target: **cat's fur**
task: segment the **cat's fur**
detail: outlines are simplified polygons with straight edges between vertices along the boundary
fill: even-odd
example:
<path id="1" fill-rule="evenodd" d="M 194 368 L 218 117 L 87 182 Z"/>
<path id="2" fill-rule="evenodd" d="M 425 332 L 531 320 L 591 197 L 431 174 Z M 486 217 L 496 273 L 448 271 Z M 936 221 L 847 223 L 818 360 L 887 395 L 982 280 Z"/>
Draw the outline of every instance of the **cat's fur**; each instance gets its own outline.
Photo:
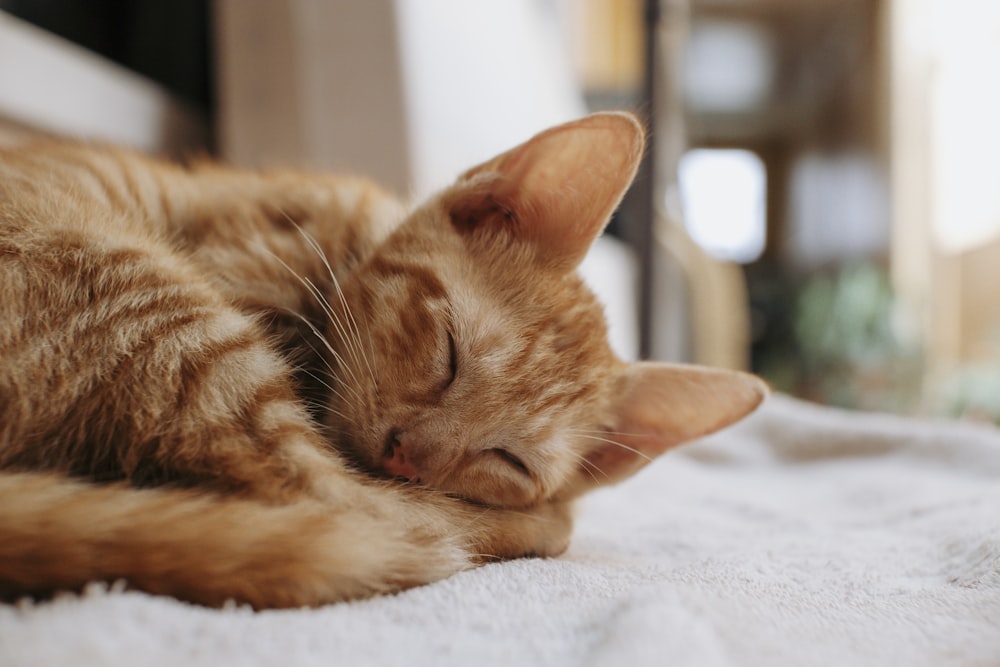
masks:
<path id="1" fill-rule="evenodd" d="M 643 130 L 628 114 L 602 114 L 552 129 L 460 177 L 455 185 L 408 214 L 398 202 L 364 181 L 308 173 L 239 171 L 206 163 L 184 168 L 115 149 L 56 143 L 0 153 L 0 469 L 0 594 L 6 597 L 78 588 L 88 581 L 123 579 L 138 588 L 210 605 L 233 598 L 260 607 L 315 605 L 430 582 L 484 559 L 559 554 L 568 543 L 571 501 L 592 486 L 622 480 L 664 450 L 741 418 L 759 403 L 766 390 L 751 376 L 691 367 L 623 363 L 608 348 L 602 311 L 574 271 L 632 180 L 643 147 Z"/>

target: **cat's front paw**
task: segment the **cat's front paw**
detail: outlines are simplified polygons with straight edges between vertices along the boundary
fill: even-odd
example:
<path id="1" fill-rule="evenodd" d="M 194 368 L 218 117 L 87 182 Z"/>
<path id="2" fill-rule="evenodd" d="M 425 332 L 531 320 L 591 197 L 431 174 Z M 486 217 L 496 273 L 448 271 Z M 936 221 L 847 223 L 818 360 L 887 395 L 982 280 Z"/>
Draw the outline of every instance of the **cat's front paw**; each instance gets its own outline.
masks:
<path id="1" fill-rule="evenodd" d="M 520 510 L 489 509 L 483 519 L 482 529 L 477 535 L 474 558 L 481 563 L 493 560 L 526 557 L 554 557 L 563 553 L 568 546 L 573 524 L 572 508 L 569 503 L 547 503 L 535 508 Z"/>
<path id="2" fill-rule="evenodd" d="M 533 511 L 532 525 L 528 527 L 529 541 L 528 546 L 532 547 L 523 555 L 529 556 L 548 557 L 556 557 L 565 552 L 568 547 L 573 526 L 573 517 L 571 505 L 567 503 L 549 503 Z"/>

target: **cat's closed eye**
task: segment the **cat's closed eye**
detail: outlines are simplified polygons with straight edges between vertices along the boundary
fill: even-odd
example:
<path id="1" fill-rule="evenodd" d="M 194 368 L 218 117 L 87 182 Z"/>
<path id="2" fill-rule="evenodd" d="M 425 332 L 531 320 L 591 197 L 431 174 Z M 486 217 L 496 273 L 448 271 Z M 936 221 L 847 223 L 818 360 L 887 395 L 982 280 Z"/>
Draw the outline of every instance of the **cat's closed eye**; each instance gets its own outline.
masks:
<path id="1" fill-rule="evenodd" d="M 448 361 L 448 367 L 447 376 L 441 386 L 440 392 L 443 393 L 452 385 L 457 375 L 458 369 L 458 358 L 457 349 L 454 337 L 450 329 L 447 331 Z"/>
<path id="2" fill-rule="evenodd" d="M 518 457 L 505 449 L 499 448 L 493 448 L 486 451 L 502 460 L 512 468 L 521 474 L 531 477 L 530 471 L 526 464 Z"/>

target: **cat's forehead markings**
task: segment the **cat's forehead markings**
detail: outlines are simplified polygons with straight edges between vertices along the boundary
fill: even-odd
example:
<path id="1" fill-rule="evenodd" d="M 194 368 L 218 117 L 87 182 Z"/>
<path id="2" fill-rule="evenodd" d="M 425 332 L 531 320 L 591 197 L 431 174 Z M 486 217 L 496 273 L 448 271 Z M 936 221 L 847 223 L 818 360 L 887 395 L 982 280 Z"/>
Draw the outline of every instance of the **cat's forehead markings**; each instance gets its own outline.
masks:
<path id="1" fill-rule="evenodd" d="M 406 288 L 405 296 L 409 299 L 426 300 L 438 300 L 446 297 L 447 292 L 442 282 L 434 270 L 415 262 L 391 256 L 378 255 L 372 259 L 370 267 L 374 276 L 380 280 L 392 283 Z"/>
<path id="2" fill-rule="evenodd" d="M 482 295 L 478 295 L 471 290 L 456 287 L 450 291 L 450 300 L 453 312 L 461 319 L 467 344 L 477 346 L 490 346 L 495 345 L 504 340 L 511 325 L 510 318 L 497 303 L 493 302 Z"/>
<path id="3" fill-rule="evenodd" d="M 512 329 L 512 323 L 500 313 L 489 313 L 476 318 L 471 330 L 471 339 L 468 343 L 470 349 L 476 360 L 476 364 L 483 370 L 492 375 L 503 375 L 513 360 L 517 357 L 520 346 L 520 340 Z"/>

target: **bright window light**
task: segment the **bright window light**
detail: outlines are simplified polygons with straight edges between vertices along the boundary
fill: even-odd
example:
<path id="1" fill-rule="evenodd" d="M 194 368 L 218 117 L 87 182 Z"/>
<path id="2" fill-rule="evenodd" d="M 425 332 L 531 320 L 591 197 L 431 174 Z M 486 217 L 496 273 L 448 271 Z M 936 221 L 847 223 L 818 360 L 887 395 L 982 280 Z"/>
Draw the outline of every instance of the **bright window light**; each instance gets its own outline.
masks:
<path id="1" fill-rule="evenodd" d="M 996 241 L 1000 234 L 1000 189 L 997 184 L 1000 162 L 1000 90 L 996 85 L 996 64 L 1000 55 L 1000 3 L 977 0 L 937 0 L 931 4 L 931 34 L 935 41 L 933 65 L 934 76 L 929 111 L 931 120 L 933 231 L 942 248 L 950 252 L 964 252 Z"/>
<path id="2" fill-rule="evenodd" d="M 775 66 L 772 41 L 767 32 L 759 25 L 749 22 L 699 21 L 693 21 L 683 60 L 683 86 L 687 105 L 694 110 L 712 112 L 735 112 L 759 109 L 772 93 Z"/>
<path id="3" fill-rule="evenodd" d="M 713 257 L 722 260 L 746 263 L 757 259 L 764 249 L 766 238 L 766 171 L 763 163 L 757 155 L 750 151 L 730 149 L 697 149 L 686 152 L 679 164 L 679 185 L 686 229 L 694 241 Z"/>

